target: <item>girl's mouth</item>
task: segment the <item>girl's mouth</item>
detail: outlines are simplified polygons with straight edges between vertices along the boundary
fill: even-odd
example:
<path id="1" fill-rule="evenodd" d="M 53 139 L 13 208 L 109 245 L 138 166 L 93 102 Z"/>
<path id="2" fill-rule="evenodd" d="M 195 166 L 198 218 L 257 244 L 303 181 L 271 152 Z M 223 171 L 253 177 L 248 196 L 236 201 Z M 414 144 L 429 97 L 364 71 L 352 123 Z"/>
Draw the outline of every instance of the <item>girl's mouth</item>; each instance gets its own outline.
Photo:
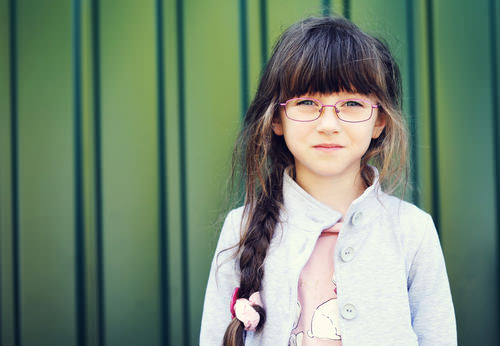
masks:
<path id="1" fill-rule="evenodd" d="M 343 146 L 337 144 L 321 143 L 323 144 L 315 145 L 314 148 L 316 149 L 329 152 L 338 150 L 344 148 Z"/>

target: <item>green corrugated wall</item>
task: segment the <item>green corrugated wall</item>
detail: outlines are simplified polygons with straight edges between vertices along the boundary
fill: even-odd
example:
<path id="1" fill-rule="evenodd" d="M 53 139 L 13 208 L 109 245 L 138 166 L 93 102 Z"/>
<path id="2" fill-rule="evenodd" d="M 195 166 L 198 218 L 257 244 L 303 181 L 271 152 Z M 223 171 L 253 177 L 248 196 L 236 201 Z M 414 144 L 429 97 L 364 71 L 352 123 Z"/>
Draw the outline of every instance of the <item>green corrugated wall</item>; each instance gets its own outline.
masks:
<path id="1" fill-rule="evenodd" d="M 297 19 L 330 11 L 344 14 L 364 29 L 386 39 L 400 63 L 404 78 L 404 105 L 412 135 L 412 189 L 406 197 L 432 213 L 440 233 L 455 305 L 460 345 L 495 345 L 499 338 L 499 235 L 500 161 L 499 95 L 500 4 L 495 0 L 307 0 L 119 0 L 0 0 L 0 344 L 6 346 L 197 345 L 205 284 L 226 202 L 225 189 L 230 167 L 231 150 L 244 112 L 256 89 L 261 68 L 279 32 Z"/>

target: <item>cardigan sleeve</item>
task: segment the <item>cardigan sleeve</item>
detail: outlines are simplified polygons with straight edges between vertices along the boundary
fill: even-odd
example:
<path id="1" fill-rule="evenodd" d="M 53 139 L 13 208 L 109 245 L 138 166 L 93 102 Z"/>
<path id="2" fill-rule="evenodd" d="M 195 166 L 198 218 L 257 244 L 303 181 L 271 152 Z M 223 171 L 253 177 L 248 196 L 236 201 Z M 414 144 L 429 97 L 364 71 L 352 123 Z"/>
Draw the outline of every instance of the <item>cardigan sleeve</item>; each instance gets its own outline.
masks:
<path id="1" fill-rule="evenodd" d="M 454 310 L 443 253 L 433 221 L 430 215 L 426 214 L 417 224 L 424 233 L 411 265 L 408 278 L 408 290 L 413 328 L 418 337 L 419 346 L 434 345 L 457 345 L 456 324 Z"/>
<path id="2" fill-rule="evenodd" d="M 213 258 L 204 300 L 200 337 L 200 346 L 221 346 L 224 334 L 231 320 L 230 307 L 231 298 L 235 287 L 239 286 L 239 276 L 238 262 L 235 258 L 236 247 L 232 247 L 238 244 L 239 240 L 240 228 L 241 212 L 241 207 L 230 212 L 226 218 L 220 234 L 215 253 Z M 229 249 L 226 251 L 221 251 L 225 249 Z"/>

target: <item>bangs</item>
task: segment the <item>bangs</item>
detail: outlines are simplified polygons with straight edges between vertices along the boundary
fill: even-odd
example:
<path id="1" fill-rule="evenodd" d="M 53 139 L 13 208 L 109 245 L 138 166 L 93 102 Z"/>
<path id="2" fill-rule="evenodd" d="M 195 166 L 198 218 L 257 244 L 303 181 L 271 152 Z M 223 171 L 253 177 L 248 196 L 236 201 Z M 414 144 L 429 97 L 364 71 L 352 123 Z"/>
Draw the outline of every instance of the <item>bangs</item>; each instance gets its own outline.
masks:
<path id="1" fill-rule="evenodd" d="M 335 92 L 350 92 L 362 94 L 373 94 L 381 98 L 388 92 L 384 77 L 387 73 L 384 64 L 377 48 L 381 43 L 377 40 L 361 32 L 348 21 L 344 26 L 318 25 L 310 28 L 298 27 L 302 34 L 290 45 L 285 53 L 287 58 L 281 62 L 280 71 L 280 97 L 281 101 L 306 94 L 327 94 Z"/>

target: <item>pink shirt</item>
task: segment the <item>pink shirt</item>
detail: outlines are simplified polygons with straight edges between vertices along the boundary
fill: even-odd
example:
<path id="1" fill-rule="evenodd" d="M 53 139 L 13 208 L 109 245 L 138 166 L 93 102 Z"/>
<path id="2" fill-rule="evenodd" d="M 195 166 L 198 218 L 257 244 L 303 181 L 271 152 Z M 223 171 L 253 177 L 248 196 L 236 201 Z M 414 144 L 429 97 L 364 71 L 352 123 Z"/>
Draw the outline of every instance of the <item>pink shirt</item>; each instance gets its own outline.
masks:
<path id="1" fill-rule="evenodd" d="M 317 241 L 314 249 L 308 261 L 301 272 L 298 285 L 298 314 L 290 339 L 289 346 L 323 345 L 334 346 L 342 345 L 341 338 L 341 332 L 339 324 L 339 310 L 337 304 L 337 295 L 334 268 L 334 251 L 339 232 L 343 223 L 340 221 L 332 227 L 323 231 Z"/>

